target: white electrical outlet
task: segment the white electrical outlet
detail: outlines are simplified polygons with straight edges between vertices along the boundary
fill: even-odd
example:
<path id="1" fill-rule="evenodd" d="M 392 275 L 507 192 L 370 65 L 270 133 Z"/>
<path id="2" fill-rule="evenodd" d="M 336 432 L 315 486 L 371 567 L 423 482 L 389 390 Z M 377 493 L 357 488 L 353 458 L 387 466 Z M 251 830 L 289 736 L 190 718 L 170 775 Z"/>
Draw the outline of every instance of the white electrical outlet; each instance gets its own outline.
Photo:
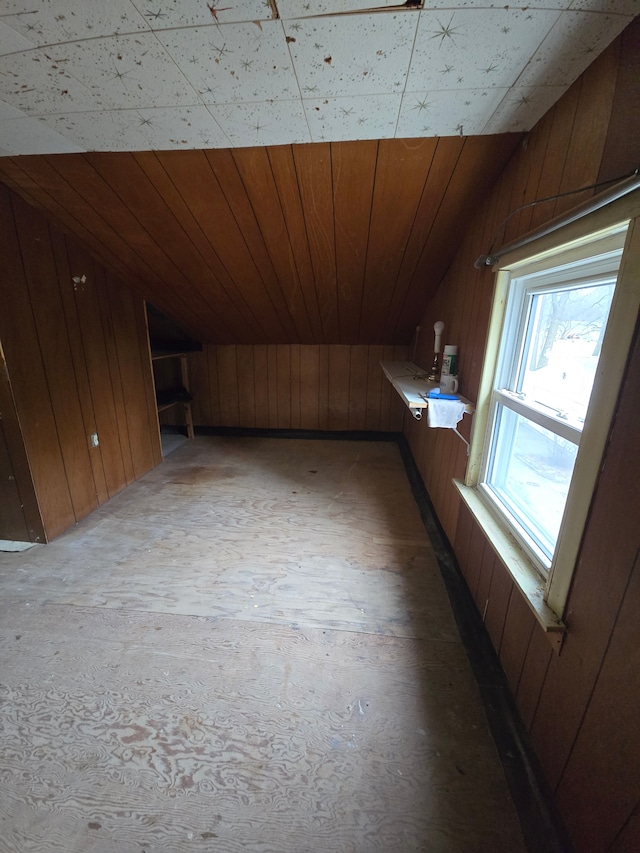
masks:
<path id="1" fill-rule="evenodd" d="M 90 442 L 92 447 L 98 447 L 99 445 L 99 441 L 97 432 L 95 432 L 90 435 Z"/>

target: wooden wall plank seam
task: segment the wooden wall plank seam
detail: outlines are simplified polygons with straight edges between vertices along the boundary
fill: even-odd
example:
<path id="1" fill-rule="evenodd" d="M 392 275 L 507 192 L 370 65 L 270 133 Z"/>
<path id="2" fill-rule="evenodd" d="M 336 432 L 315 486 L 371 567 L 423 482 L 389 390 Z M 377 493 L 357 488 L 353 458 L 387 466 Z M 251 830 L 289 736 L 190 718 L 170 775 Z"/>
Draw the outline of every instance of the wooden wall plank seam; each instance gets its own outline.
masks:
<path id="1" fill-rule="evenodd" d="M 112 497 L 127 484 L 117 425 L 116 410 L 108 361 L 107 348 L 99 299 L 99 273 L 97 265 L 71 241 L 66 241 L 70 267 L 78 281 L 73 293 L 89 384 L 96 432 L 99 438 L 99 446 L 93 449 L 100 458 L 104 473 L 108 497 Z"/>
<path id="2" fill-rule="evenodd" d="M 364 282 L 367 256 L 370 249 L 370 233 L 379 144 L 376 140 L 363 141 L 332 146 L 332 166 L 336 268 L 338 295 L 338 309 L 339 343 L 349 343 L 359 340 L 363 303 L 365 296 Z"/>
<path id="3" fill-rule="evenodd" d="M 269 292 L 277 289 L 287 314 L 289 333 L 288 342 L 310 342 L 313 336 L 309 308 L 306 303 L 306 294 L 300 283 L 294 254 L 267 149 L 263 148 L 246 148 L 235 151 L 231 155 L 239 174 L 253 217 L 252 240 L 247 233 L 248 243 L 256 264 L 263 274 L 268 263 L 272 276 L 269 282 Z"/>
<path id="4" fill-rule="evenodd" d="M 117 353 L 116 339 L 107 286 L 107 272 L 98 268 L 96 272 L 96 292 L 100 315 L 100 321 L 103 332 L 109 380 L 114 407 L 116 433 L 119 446 L 124 474 L 124 481 L 119 487 L 130 484 L 135 478 L 134 466 L 128 428 L 122 381 Z"/>
<path id="5" fill-rule="evenodd" d="M 84 436 L 88 451 L 92 471 L 93 485 L 98 506 L 108 500 L 108 493 L 102 458 L 99 450 L 90 445 L 90 436 L 97 431 L 90 383 L 86 363 L 76 303 L 73 289 L 83 285 L 81 281 L 74 282 L 74 278 L 80 279 L 81 277 L 72 275 L 66 241 L 62 236 L 52 233 L 52 245 L 60 288 L 63 309 L 73 362 L 76 390 L 81 409 L 84 428 Z"/>
<path id="6" fill-rule="evenodd" d="M 98 505 L 92 471 L 70 348 L 48 222 L 16 197 L 14 210 L 21 246 L 26 283 L 33 314 L 46 377 L 67 484 L 76 522 Z"/>
<path id="7" fill-rule="evenodd" d="M 200 190 L 197 182 L 191 189 L 190 206 L 215 205 L 215 209 L 204 215 L 213 221 L 207 228 L 207 235 L 219 254 L 229 259 L 226 265 L 235 282 L 236 287 L 244 296 L 246 304 L 253 306 L 263 340 L 273 343 L 297 340 L 296 330 L 270 257 L 267 251 L 253 210 L 235 160 L 230 151 L 218 149 L 205 152 L 205 156 L 218 189 L 213 198 L 200 200 L 192 196 Z"/>
<path id="8" fill-rule="evenodd" d="M 307 238 L 311 259 L 323 338 L 317 343 L 338 343 L 339 337 L 338 302 L 335 237 L 332 165 L 332 149 L 327 142 L 315 146 L 297 145 L 292 147 L 298 187 L 302 204 Z"/>
<path id="9" fill-rule="evenodd" d="M 309 323 L 311 327 L 311 338 L 303 343 L 319 342 L 323 340 L 323 334 L 318 301 L 318 296 L 314 274 L 295 164 L 291 145 L 271 147 L 267 149 L 269 163 L 286 226 L 289 244 L 297 276 L 302 292 L 302 298 L 307 311 Z"/>
<path id="10" fill-rule="evenodd" d="M 640 547 L 636 554 L 605 653 L 558 786 L 556 796 L 559 806 L 568 817 L 568 826 L 578 849 L 608 849 L 615 840 L 620 827 L 626 824 L 640 796 L 640 775 L 638 771 L 640 760 L 637 680 L 640 669 L 640 647 L 638 643 L 637 617 L 640 606 Z"/>
<path id="11" fill-rule="evenodd" d="M 161 161 L 157 152 L 134 152 L 134 158 L 160 196 L 171 215 L 176 227 L 183 231 L 187 243 L 181 243 L 189 254 L 196 252 L 211 273 L 194 283 L 202 292 L 203 296 L 209 303 L 213 302 L 218 314 L 224 318 L 224 326 L 216 328 L 210 336 L 220 343 L 244 342 L 247 328 L 256 333 L 260 327 L 255 316 L 236 289 L 233 281 L 221 258 L 210 243 L 203 229 L 203 224 L 197 217 L 189 204 Z M 211 340 L 200 334 L 193 334 L 194 339 Z"/>

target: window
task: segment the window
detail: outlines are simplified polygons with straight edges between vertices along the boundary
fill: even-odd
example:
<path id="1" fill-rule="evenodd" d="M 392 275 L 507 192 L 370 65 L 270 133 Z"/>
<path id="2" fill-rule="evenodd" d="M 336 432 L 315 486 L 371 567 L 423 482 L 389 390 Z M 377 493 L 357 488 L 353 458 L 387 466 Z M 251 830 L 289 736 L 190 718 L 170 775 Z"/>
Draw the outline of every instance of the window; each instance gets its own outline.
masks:
<path id="1" fill-rule="evenodd" d="M 592 497 L 608 437 L 640 305 L 640 193 L 636 191 L 604 208 L 503 256 L 499 263 L 465 483 L 455 482 L 463 498 L 549 637 L 562 637 L 562 617 Z"/>
<path id="2" fill-rule="evenodd" d="M 622 247 L 593 256 L 593 246 L 587 245 L 590 257 L 565 263 L 557 256 L 548 269 L 527 272 L 526 267 L 510 274 L 505 317 L 492 393 L 487 436 L 479 482 L 481 492 L 527 552 L 535 568 L 545 577 L 551 568 L 588 407 L 616 282 Z M 618 243 L 620 234 L 610 238 Z"/>

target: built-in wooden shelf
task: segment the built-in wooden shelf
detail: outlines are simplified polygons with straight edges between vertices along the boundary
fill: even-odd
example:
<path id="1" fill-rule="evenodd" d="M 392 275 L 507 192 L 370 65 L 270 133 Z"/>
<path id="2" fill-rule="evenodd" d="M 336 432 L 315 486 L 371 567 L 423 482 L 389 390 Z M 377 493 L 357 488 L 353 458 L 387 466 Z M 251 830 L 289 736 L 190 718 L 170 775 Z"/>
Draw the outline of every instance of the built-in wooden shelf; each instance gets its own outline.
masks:
<path id="1" fill-rule="evenodd" d="M 428 372 L 411 362 L 405 361 L 379 362 L 385 375 L 404 402 L 412 411 L 426 409 L 428 405 L 428 394 L 434 389 L 439 387 L 438 383 L 427 379 Z M 472 402 L 457 393 L 456 397 L 465 403 L 465 413 L 473 414 L 475 406 Z"/>
<path id="2" fill-rule="evenodd" d="M 182 358 L 187 356 L 188 352 L 185 350 L 156 349 L 155 349 L 153 349 L 151 356 L 153 361 L 172 358 Z"/>
<path id="3" fill-rule="evenodd" d="M 182 406 L 188 437 L 190 439 L 194 438 L 194 432 L 191 402 L 189 391 L 188 368 L 187 358 L 188 352 L 180 350 L 160 349 L 153 349 L 151 355 L 152 361 L 158 361 L 168 359 L 179 359 L 182 387 L 175 389 L 175 398 L 171 400 L 171 389 L 164 393 L 170 397 L 157 404 L 158 413 L 162 412 L 175 406 Z M 190 399 L 185 399 L 186 395 Z"/>

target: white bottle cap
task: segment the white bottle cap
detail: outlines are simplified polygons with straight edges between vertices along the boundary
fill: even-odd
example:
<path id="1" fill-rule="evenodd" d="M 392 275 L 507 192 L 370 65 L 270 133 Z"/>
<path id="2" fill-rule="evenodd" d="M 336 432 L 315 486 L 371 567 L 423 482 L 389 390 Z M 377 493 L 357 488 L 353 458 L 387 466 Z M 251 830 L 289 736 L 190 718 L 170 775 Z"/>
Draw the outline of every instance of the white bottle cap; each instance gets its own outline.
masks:
<path id="1" fill-rule="evenodd" d="M 457 345 L 445 345 L 444 350 L 444 354 L 446 355 L 450 355 L 457 354 L 458 349 Z"/>

